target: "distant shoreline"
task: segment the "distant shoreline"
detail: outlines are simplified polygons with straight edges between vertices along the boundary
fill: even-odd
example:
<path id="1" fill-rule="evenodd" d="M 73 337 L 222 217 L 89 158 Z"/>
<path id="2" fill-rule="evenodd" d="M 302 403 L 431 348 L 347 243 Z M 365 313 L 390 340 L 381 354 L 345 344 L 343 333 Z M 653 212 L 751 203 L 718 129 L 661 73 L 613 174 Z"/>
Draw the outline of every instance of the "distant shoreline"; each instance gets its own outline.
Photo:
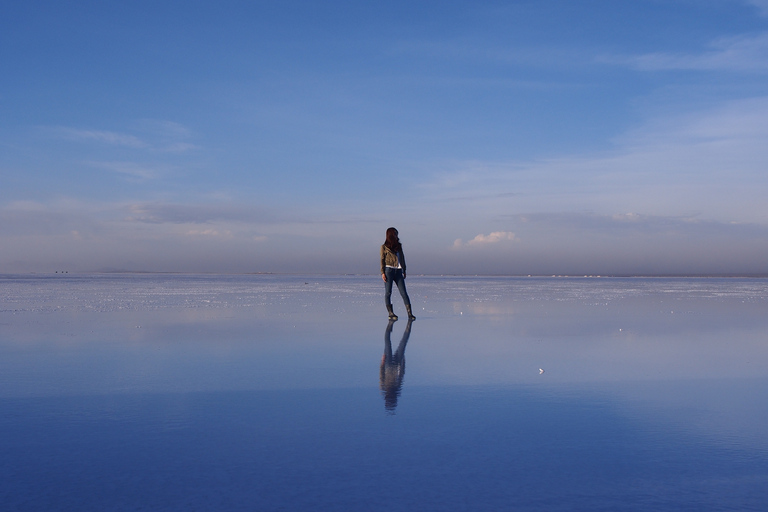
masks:
<path id="1" fill-rule="evenodd" d="M 280 276 L 348 277 L 363 276 L 378 277 L 378 273 L 313 273 L 291 272 L 196 272 L 174 271 L 109 270 L 111 271 L 84 271 L 22 272 L 0 272 L 0 276 L 54 276 L 111 275 L 189 275 L 212 276 Z M 753 278 L 763 279 L 768 278 L 768 274 L 730 273 L 706 274 L 451 274 L 444 273 L 440 274 L 411 274 L 412 277 L 424 277 L 431 278 L 438 277 L 471 278 L 548 278 L 577 279 L 644 278 L 695 278 L 699 279 L 708 278 L 732 278 L 736 279 Z"/>

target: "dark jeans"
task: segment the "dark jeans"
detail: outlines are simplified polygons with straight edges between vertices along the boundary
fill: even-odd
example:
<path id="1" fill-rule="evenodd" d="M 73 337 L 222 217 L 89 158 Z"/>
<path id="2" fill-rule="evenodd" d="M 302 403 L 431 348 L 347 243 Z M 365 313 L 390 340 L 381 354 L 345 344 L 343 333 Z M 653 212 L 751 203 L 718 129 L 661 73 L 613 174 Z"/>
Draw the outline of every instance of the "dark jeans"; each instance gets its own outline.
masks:
<path id="1" fill-rule="evenodd" d="M 406 290 L 402 269 L 398 269 L 387 267 L 385 267 L 385 275 L 386 279 L 385 288 L 385 303 L 388 307 L 392 305 L 391 301 L 392 285 L 394 281 L 403 299 L 405 305 L 410 306 L 410 300 Z"/>

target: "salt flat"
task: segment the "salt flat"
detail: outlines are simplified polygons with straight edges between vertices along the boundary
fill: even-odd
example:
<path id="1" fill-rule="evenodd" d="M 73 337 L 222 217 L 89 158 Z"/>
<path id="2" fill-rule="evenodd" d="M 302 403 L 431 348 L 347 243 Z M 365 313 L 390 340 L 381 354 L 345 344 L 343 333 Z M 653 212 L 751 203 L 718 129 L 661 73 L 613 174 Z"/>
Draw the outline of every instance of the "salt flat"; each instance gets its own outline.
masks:
<path id="1" fill-rule="evenodd" d="M 408 285 L 417 319 L 408 329 L 404 316 L 388 329 L 381 282 L 374 276 L 180 275 L 66 275 L 0 275 L 0 498 L 14 510 L 178 510 L 389 509 L 394 495 L 402 510 L 764 510 L 768 485 L 768 442 L 763 434 L 768 414 L 768 280 L 683 278 L 534 278 L 409 276 Z M 385 383 L 382 354 L 387 355 L 386 338 L 405 355 L 398 381 Z M 393 297 L 396 312 L 404 313 L 398 297 Z"/>

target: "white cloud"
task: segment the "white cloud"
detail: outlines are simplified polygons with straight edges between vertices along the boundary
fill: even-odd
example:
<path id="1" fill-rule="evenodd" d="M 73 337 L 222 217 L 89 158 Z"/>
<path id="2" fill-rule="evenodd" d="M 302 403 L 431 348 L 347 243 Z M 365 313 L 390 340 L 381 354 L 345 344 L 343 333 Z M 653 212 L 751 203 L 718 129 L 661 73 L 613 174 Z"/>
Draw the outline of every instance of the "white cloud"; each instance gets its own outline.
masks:
<path id="1" fill-rule="evenodd" d="M 164 153 L 183 153 L 200 148 L 196 145 L 187 141 L 193 136 L 192 130 L 177 122 L 163 120 L 143 119 L 132 123 L 132 126 L 143 135 L 146 140 L 151 141 L 150 145 L 152 150 Z"/>
<path id="2" fill-rule="evenodd" d="M 746 3 L 755 6 L 760 12 L 764 16 L 768 16 L 768 0 L 746 0 Z"/>
<path id="3" fill-rule="evenodd" d="M 23 200 L 21 201 L 14 201 L 4 206 L 0 211 L 17 211 L 21 212 L 38 211 L 43 211 L 46 209 L 46 205 L 42 203 L 34 201 Z"/>
<path id="4" fill-rule="evenodd" d="M 639 214 L 630 212 L 626 213 L 615 214 L 611 217 L 614 221 L 625 222 L 638 222 L 642 220 L 643 216 Z"/>
<path id="5" fill-rule="evenodd" d="M 0 207 L 0 245 L 5 248 L 10 247 L 11 242 L 4 242 L 2 237 L 57 236 L 66 235 L 70 236 L 76 232 L 81 236 L 97 229 L 98 221 L 94 218 L 99 215 L 98 207 L 87 206 L 69 201 L 60 200 L 50 204 L 46 204 L 28 201 L 19 201 Z"/>
<path id="6" fill-rule="evenodd" d="M 711 43 L 711 49 L 700 54 L 667 53 L 661 52 L 642 55 L 628 59 L 629 64 L 640 70 L 681 70 L 732 71 L 768 73 L 768 32 L 755 35 L 731 37 L 719 39 Z"/>
<path id="7" fill-rule="evenodd" d="M 156 138 L 184 139 L 190 137 L 192 133 L 190 129 L 180 123 L 166 120 L 148 119 L 141 119 L 132 123 L 131 126 L 138 131 L 149 134 Z"/>
<path id="8" fill-rule="evenodd" d="M 158 178 L 162 173 L 161 169 L 149 167 L 131 162 L 89 162 L 87 163 L 93 167 L 100 168 L 138 180 L 149 180 Z"/>
<path id="9" fill-rule="evenodd" d="M 162 153 L 185 153 L 200 147 L 187 141 L 193 135 L 190 130 L 181 124 L 169 121 L 141 120 L 132 123 L 133 130 L 142 136 L 106 130 L 90 129 L 83 129 L 63 126 L 46 129 L 57 137 L 78 142 L 95 142 L 110 145 L 145 150 Z"/>
<path id="10" fill-rule="evenodd" d="M 171 153 L 182 153 L 197 149 L 199 148 L 195 145 L 190 143 L 179 142 L 175 142 L 163 147 L 160 150 L 164 152 Z"/>
<path id="11" fill-rule="evenodd" d="M 515 240 L 515 234 L 511 232 L 501 231 L 493 232 L 487 235 L 483 234 L 479 234 L 472 239 L 465 243 L 460 239 L 454 240 L 454 248 L 460 248 L 464 246 L 481 246 L 493 244 L 496 244 L 503 241 L 510 241 Z"/>
<path id="12" fill-rule="evenodd" d="M 768 226 L 756 224 L 723 222 L 700 219 L 696 217 L 670 216 L 658 216 L 634 213 L 599 214 L 591 213 L 572 213 L 532 213 L 507 216 L 504 220 L 527 230 L 540 230 L 550 233 L 567 233 L 568 237 L 574 236 L 581 237 L 590 234 L 604 235 L 617 240 L 622 237 L 631 237 L 641 234 L 671 234 L 685 232 L 691 235 L 703 235 L 708 234 L 712 236 L 727 233 L 738 233 L 742 236 L 764 237 L 768 230 Z"/>
<path id="13" fill-rule="evenodd" d="M 223 231 L 216 229 L 193 229 L 187 231 L 186 235 L 190 236 L 194 236 L 219 237 L 228 237 L 232 235 L 231 231 L 227 230 Z"/>
<path id="14" fill-rule="evenodd" d="M 501 216 L 515 213 L 565 211 L 611 214 L 624 211 L 661 216 L 689 216 L 699 214 L 711 220 L 768 223 L 768 179 L 765 174 L 768 160 L 768 96 L 724 103 L 707 111 L 655 119 L 615 140 L 614 150 L 531 161 L 453 163 L 455 169 L 438 176 L 422 188 L 432 211 L 421 213 L 443 223 L 467 229 L 478 222 L 490 222 Z M 456 208 L 456 198 L 462 199 L 460 208 Z"/>
<path id="15" fill-rule="evenodd" d="M 67 139 L 82 141 L 94 141 L 114 145 L 136 148 L 145 148 L 149 145 L 137 137 L 132 135 L 102 130 L 86 130 L 67 127 L 58 127 L 53 130 L 60 136 Z"/>
<path id="16" fill-rule="evenodd" d="M 7 271 L 45 270 L 51 268 L 78 270 L 117 268 L 140 270 L 207 271 L 370 272 L 374 270 L 380 231 L 372 235 L 369 225 L 354 226 L 330 224 L 279 225 L 216 220 L 204 223 L 182 222 L 137 223 L 124 221 L 125 204 L 87 204 L 61 202 L 55 204 L 19 203 L 0 207 L 0 269 Z M 605 274 L 613 273 L 768 273 L 764 256 L 768 247 L 768 225 L 720 222 L 688 217 L 653 216 L 639 213 L 592 214 L 568 212 L 558 213 L 530 213 L 498 218 L 509 230 L 486 232 L 457 243 L 457 250 L 445 250 L 445 243 L 428 239 L 434 225 L 404 224 L 410 266 L 422 273 Z M 318 250 L 327 257 L 317 258 Z M 324 243 L 331 237 L 333 244 Z"/>
<path id="17" fill-rule="evenodd" d="M 127 221 L 151 224 L 203 224 L 218 221 L 225 221 L 250 224 L 251 223 L 265 223 L 288 222 L 295 219 L 283 217 L 279 218 L 273 213 L 263 208 L 251 206 L 244 206 L 228 204 L 185 204 L 163 203 L 139 203 L 128 205 L 126 208 L 129 213 Z"/>

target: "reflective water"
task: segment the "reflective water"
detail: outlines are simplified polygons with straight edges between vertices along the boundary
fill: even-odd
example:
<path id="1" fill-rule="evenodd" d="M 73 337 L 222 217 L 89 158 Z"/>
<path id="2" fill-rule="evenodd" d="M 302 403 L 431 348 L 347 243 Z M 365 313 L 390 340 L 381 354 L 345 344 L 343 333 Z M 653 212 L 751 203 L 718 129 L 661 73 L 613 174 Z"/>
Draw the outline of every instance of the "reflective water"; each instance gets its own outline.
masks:
<path id="1" fill-rule="evenodd" d="M 418 320 L 387 323 L 381 284 L 374 277 L 128 275 L 0 276 L 0 502 L 5 510 L 768 510 L 768 279 L 589 279 L 409 277 L 408 286 Z M 395 297 L 395 312 L 405 313 Z"/>

